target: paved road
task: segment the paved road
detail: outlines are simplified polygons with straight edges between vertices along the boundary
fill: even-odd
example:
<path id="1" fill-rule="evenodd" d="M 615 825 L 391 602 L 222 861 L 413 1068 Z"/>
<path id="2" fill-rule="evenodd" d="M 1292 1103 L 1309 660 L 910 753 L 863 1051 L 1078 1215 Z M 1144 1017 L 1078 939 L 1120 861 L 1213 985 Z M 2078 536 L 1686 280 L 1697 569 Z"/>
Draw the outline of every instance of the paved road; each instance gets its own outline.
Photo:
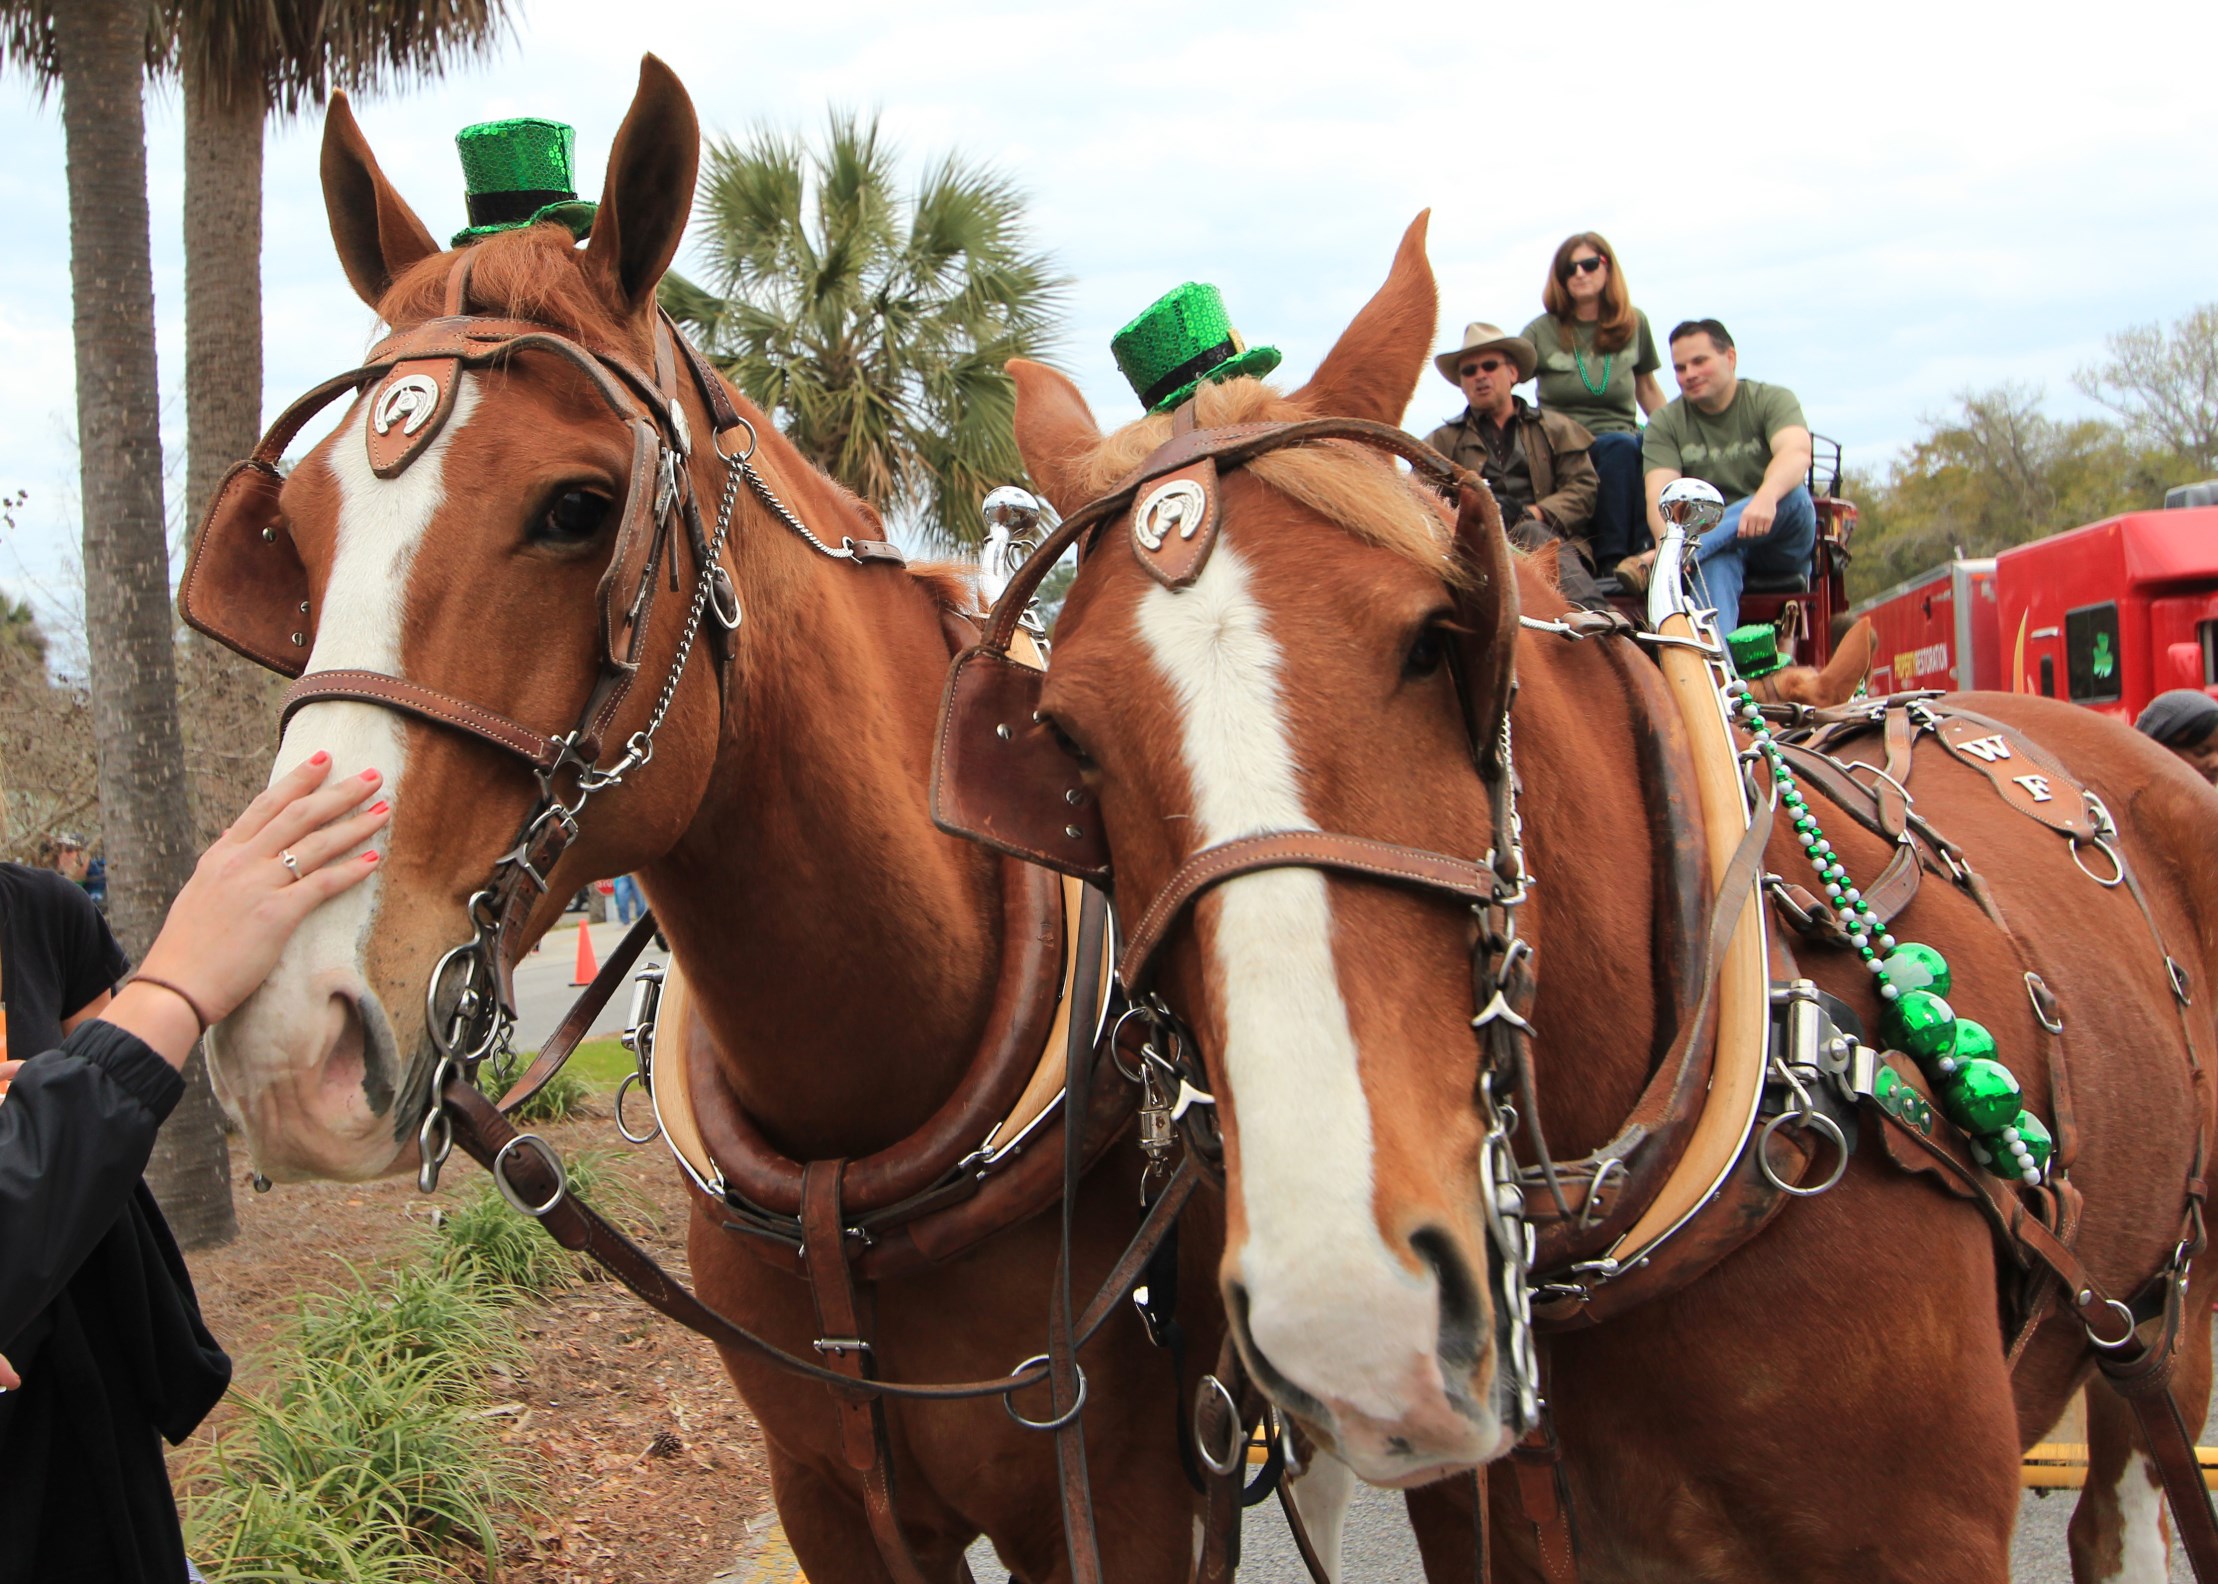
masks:
<path id="1" fill-rule="evenodd" d="M 518 1051 L 534 1051 L 554 1029 L 579 992 L 571 984 L 576 961 L 579 915 L 571 914 L 544 938 L 539 948 L 517 966 L 516 977 L 519 1018 L 513 1044 Z M 626 1025 L 631 1001 L 628 989 L 613 996 L 590 1030 L 592 1036 L 620 1033 Z M 591 927 L 591 938 L 597 963 L 620 942 L 626 926 L 612 922 Z M 644 961 L 659 960 L 666 955 L 651 949 Z"/>

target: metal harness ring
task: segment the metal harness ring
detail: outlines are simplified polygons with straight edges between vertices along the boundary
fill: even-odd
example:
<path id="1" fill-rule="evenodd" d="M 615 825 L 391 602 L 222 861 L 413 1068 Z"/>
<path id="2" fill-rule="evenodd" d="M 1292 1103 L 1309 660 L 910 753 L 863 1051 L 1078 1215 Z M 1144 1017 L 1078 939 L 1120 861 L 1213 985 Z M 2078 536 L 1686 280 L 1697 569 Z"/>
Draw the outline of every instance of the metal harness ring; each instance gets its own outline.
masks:
<path id="1" fill-rule="evenodd" d="M 2090 880 L 2107 889 L 2118 887 L 2125 878 L 2124 865 L 2121 857 L 2102 836 L 2090 838 L 2070 838 L 2068 848 L 2073 861 Z M 2113 865 L 2114 874 L 2107 879 L 2100 877 L 2088 868 L 2080 855 L 2081 848 L 2088 845 L 2099 848 Z"/>
<path id="2" fill-rule="evenodd" d="M 1077 1395 L 1071 1406 L 1061 1415 L 1045 1420 L 1034 1420 L 1021 1413 L 1012 1402 L 1015 1388 L 1001 1394 L 1001 1401 L 1005 1411 L 1015 1423 L 1029 1429 L 1045 1432 L 1057 1431 L 1072 1423 L 1082 1412 L 1088 1398 L 1088 1383 L 1083 1367 L 1074 1362 L 1072 1366 L 1077 1376 Z M 1034 1367 L 1050 1363 L 1050 1355 L 1040 1354 L 1027 1359 L 1013 1371 L 1012 1375 L 1022 1375 Z"/>
<path id="3" fill-rule="evenodd" d="M 1196 1455 L 1211 1473 L 1220 1477 L 1229 1476 L 1241 1463 L 1245 1448 L 1245 1427 L 1241 1424 L 1238 1406 L 1229 1390 L 1219 1378 L 1212 1373 L 1203 1376 L 1198 1384 L 1192 1427 Z M 1202 1417 L 1212 1390 L 1224 1405 L 1228 1422 L 1231 1427 L 1228 1450 L 1222 1459 L 1212 1454 L 1203 1430 Z"/>
<path id="4" fill-rule="evenodd" d="M 512 1207 L 536 1220 L 543 1218 L 561 1204 L 567 1194 L 566 1174 L 560 1157 L 552 1145 L 539 1135 L 526 1133 L 513 1136 L 497 1152 L 489 1168 L 497 1190 Z M 510 1155 L 520 1146 L 530 1147 L 540 1157 L 555 1177 L 555 1188 L 545 1202 L 536 1206 L 526 1203 L 507 1177 L 507 1165 Z"/>
<path id="5" fill-rule="evenodd" d="M 2110 1298 L 2104 1300 L 2104 1308 L 2121 1316 L 2125 1324 L 2121 1337 L 2107 1340 L 2097 1330 L 2090 1316 L 2083 1318 L 2082 1323 L 2091 1345 L 2105 1351 L 2117 1351 L 2135 1343 L 2138 1324 L 2130 1308 L 2120 1300 Z"/>
<path id="6" fill-rule="evenodd" d="M 737 426 L 745 428 L 747 435 L 747 444 L 744 450 L 735 454 L 724 449 L 723 440 L 728 430 L 715 431 L 712 435 L 712 445 L 718 456 L 730 464 L 740 464 L 751 460 L 759 443 L 759 437 L 755 428 L 747 418 L 735 412 L 734 419 Z"/>
<path id="7" fill-rule="evenodd" d="M 1769 1120 L 1761 1130 L 1756 1143 L 1756 1161 L 1761 1174 L 1777 1190 L 1794 1197 L 1816 1197 L 1836 1186 L 1845 1174 L 1851 1156 L 1843 1130 L 1833 1118 L 1821 1110 L 1785 1111 Z M 1819 1183 L 1807 1186 L 1789 1183 L 1777 1174 L 1768 1157 L 1768 1146 L 1777 1129 L 1790 1121 L 1811 1128 L 1829 1137 L 1837 1152 L 1837 1159 L 1831 1172 Z"/>

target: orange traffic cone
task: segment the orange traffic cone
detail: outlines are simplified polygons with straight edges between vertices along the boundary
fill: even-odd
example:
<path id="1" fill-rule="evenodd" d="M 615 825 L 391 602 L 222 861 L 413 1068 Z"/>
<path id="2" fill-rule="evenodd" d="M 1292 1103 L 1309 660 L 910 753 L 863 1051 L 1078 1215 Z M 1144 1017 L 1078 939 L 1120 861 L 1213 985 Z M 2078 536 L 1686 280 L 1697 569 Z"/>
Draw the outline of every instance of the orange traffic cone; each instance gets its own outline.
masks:
<path id="1" fill-rule="evenodd" d="M 580 987 L 590 984 L 598 974 L 599 966 L 591 941 L 589 920 L 581 918 L 578 930 L 578 942 L 572 987 Z"/>

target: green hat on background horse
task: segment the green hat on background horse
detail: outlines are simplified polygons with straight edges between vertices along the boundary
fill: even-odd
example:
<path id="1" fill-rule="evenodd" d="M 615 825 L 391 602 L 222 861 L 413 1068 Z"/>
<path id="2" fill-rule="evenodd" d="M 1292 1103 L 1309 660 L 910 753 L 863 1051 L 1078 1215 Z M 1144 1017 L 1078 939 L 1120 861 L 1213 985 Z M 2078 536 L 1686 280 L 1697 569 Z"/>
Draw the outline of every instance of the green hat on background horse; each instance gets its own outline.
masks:
<path id="1" fill-rule="evenodd" d="M 574 161 L 575 128 L 557 121 L 526 117 L 482 123 L 465 128 L 455 137 L 465 176 L 469 226 L 453 236 L 451 245 L 459 248 L 493 234 L 546 221 L 562 223 L 579 239 L 590 231 L 597 205 L 579 198 L 575 188 Z"/>
<path id="2" fill-rule="evenodd" d="M 1282 356 L 1277 348 L 1249 346 L 1230 322 L 1221 293 L 1216 286 L 1189 282 L 1164 295 L 1111 338 L 1112 356 L 1149 413 L 1167 412 L 1191 395 L 1201 382 L 1262 376 L 1277 368 Z"/>

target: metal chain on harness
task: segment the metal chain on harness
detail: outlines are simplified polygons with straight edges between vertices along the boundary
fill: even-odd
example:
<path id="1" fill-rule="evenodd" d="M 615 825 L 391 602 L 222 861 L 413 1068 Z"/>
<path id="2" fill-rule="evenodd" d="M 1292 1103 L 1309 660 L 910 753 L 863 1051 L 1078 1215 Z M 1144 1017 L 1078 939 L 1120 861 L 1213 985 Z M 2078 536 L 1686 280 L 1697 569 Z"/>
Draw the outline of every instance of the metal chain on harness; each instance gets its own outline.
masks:
<path id="1" fill-rule="evenodd" d="M 717 599 L 717 618 L 727 631 L 737 630 L 743 615 L 735 590 L 730 593 L 729 612 L 718 595 L 722 558 L 742 475 L 812 544 L 825 549 L 776 499 L 750 464 L 759 437 L 743 417 L 749 439 L 743 451 L 727 454 L 718 438 L 714 447 L 726 466 L 715 526 L 704 555 L 679 643 L 647 722 L 627 740 L 623 755 L 605 769 L 582 762 L 575 754 L 576 730 L 561 740 L 562 758 L 538 775 L 539 799 L 519 838 L 467 904 L 475 933 L 443 955 L 426 984 L 426 1020 L 437 1055 L 424 1116 L 417 1129 L 419 1191 L 433 1193 L 453 1144 L 453 1130 L 444 1095 L 456 1075 L 474 1083 L 480 1065 L 491 1058 L 498 1073 L 510 1058 L 514 1021 L 499 995 L 498 901 L 506 876 L 519 869 L 544 891 L 546 878 L 531 868 L 529 856 L 536 838 L 549 823 L 559 824 L 574 839 L 586 803 L 652 761 L 655 738 L 667 716 L 712 599 Z M 660 515 L 674 508 L 675 484 L 658 491 Z M 565 801 L 557 781 L 567 769 L 574 778 L 574 801 Z M 442 1017 L 443 993 L 458 972 L 450 1010 Z M 495 1169 L 495 1185 L 508 1193 L 505 1175 Z M 679 454 L 665 450 L 666 465 Z"/>

